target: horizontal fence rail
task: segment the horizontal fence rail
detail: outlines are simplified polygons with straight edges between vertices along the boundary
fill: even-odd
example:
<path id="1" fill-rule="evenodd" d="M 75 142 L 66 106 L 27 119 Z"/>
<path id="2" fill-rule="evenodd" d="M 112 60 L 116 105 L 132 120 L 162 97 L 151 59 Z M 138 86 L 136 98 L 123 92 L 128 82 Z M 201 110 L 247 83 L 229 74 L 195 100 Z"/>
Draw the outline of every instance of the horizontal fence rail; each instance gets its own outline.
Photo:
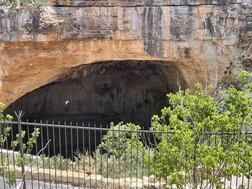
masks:
<path id="1" fill-rule="evenodd" d="M 172 153 L 168 146 L 173 144 L 175 135 L 174 132 L 145 130 L 133 130 L 106 125 L 96 124 L 65 124 L 59 123 L 25 122 L 17 121 L 1 121 L 1 144 L 0 171 L 1 175 L 0 180 L 0 188 L 51 188 L 84 188 L 88 189 L 101 188 L 123 189 L 144 188 L 156 189 L 179 188 L 187 189 L 194 188 L 206 189 L 215 188 L 224 188 L 247 189 L 252 188 L 252 182 L 250 178 L 252 174 L 250 167 L 240 163 L 237 167 L 245 167 L 243 174 L 234 173 L 230 175 L 226 168 L 230 166 L 224 163 L 220 164 L 219 168 L 213 165 L 212 172 L 206 172 L 203 162 L 196 164 L 198 156 L 197 144 L 191 151 L 180 152 L 184 148 L 179 146 Z M 242 136 L 243 140 L 236 140 L 240 143 L 247 140 L 251 146 L 252 131 L 244 131 L 238 135 L 234 132 L 212 133 L 206 133 L 198 139 L 204 141 L 206 147 L 214 147 L 220 145 L 225 147 L 235 137 Z M 5 129 L 10 128 L 9 134 Z M 177 154 L 179 158 L 172 158 Z"/>

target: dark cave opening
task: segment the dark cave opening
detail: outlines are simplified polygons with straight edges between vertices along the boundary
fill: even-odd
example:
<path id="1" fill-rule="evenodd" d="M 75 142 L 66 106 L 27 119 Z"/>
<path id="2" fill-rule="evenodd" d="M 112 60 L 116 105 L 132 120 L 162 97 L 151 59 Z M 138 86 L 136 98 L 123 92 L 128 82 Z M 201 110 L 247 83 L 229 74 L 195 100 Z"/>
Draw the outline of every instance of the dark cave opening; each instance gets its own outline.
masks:
<path id="1" fill-rule="evenodd" d="M 13 115 L 14 111 L 22 110 L 25 114 L 22 120 L 27 120 L 30 122 L 38 122 L 55 123 L 71 125 L 84 124 L 91 127 L 108 127 L 110 122 L 118 123 L 119 121 L 137 123 L 144 129 L 149 129 L 151 118 L 154 114 L 159 114 L 161 108 L 167 105 L 166 93 L 178 91 L 177 82 L 178 80 L 182 89 L 186 87 L 185 81 L 177 65 L 173 62 L 151 61 L 137 61 L 129 60 L 127 61 L 120 61 L 102 62 L 70 68 L 55 81 L 32 91 L 24 95 L 9 106 L 4 113 L 8 113 Z M 104 133 L 96 131 L 83 131 L 70 128 L 66 129 L 51 127 L 41 127 L 42 136 L 38 139 L 38 148 L 42 148 L 44 141 L 51 139 L 53 141 L 47 149 L 52 149 L 45 153 L 48 155 L 56 155 L 60 153 L 67 157 L 71 157 L 76 148 L 94 150 L 100 142 L 101 138 Z M 31 133 L 34 127 L 28 126 L 24 130 L 29 128 Z"/>

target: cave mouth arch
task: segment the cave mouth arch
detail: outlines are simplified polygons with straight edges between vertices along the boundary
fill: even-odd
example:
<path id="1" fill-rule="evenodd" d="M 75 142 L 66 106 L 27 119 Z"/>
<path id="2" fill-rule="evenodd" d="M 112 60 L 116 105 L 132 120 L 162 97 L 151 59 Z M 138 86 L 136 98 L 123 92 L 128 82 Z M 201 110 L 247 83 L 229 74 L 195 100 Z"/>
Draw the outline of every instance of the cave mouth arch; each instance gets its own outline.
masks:
<path id="1" fill-rule="evenodd" d="M 182 88 L 186 88 L 186 83 L 178 67 L 174 62 L 160 61 L 143 61 L 127 60 L 125 61 L 117 61 L 99 62 L 70 68 L 54 81 L 30 92 L 26 94 L 8 106 L 4 113 L 8 113 L 13 114 L 14 111 L 21 110 L 26 113 L 23 118 L 32 121 L 36 120 L 74 123 L 81 122 L 94 124 L 94 123 L 106 125 L 111 122 L 117 122 L 121 121 L 128 122 L 132 122 L 139 125 L 144 128 L 150 127 L 150 121 L 152 116 L 159 113 L 161 108 L 165 106 L 167 102 L 166 94 L 170 92 L 174 92 L 178 90 L 178 80 Z"/>
<path id="2" fill-rule="evenodd" d="M 140 61 L 128 60 L 126 61 L 117 61 L 101 62 L 69 68 L 54 81 L 30 92 L 26 94 L 8 106 L 4 113 L 8 113 L 13 115 L 14 111 L 22 110 L 25 114 L 21 119 L 33 122 L 35 119 L 37 123 L 45 122 L 50 124 L 50 122 L 73 125 L 84 123 L 87 126 L 107 127 L 111 121 L 115 123 L 122 121 L 138 124 L 144 129 L 149 129 L 152 115 L 160 113 L 161 108 L 167 105 L 166 93 L 178 91 L 178 80 L 182 89 L 186 88 L 186 83 L 177 65 L 173 62 L 151 61 Z M 74 152 L 79 151 L 83 153 L 86 151 L 94 151 L 100 143 L 104 133 L 93 131 L 84 132 L 78 129 L 50 127 L 41 127 L 41 134 L 36 144 L 36 150 L 42 149 L 44 145 L 43 141 L 52 140 L 44 153 L 49 156 L 53 156 L 59 154 L 67 158 L 74 159 Z M 25 141 L 27 141 L 33 129 L 39 125 L 34 126 L 24 125 L 23 130 L 29 131 Z M 17 127 L 13 127 L 13 132 L 18 134 Z M 37 150 L 31 153 L 36 154 Z"/>

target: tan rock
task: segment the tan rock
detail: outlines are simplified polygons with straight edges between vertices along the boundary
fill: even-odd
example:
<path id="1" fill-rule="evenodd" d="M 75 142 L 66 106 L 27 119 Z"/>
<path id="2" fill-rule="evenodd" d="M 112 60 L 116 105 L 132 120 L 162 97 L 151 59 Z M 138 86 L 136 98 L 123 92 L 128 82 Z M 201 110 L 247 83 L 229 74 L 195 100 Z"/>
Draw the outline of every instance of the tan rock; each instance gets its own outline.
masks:
<path id="1" fill-rule="evenodd" d="M 106 184 L 105 181 L 104 177 L 101 175 L 88 175 L 86 179 L 85 184 L 86 187 L 95 188 L 101 188 L 105 187 Z"/>
<path id="2" fill-rule="evenodd" d="M 154 183 L 158 180 L 156 178 L 155 175 L 150 175 L 148 179 L 149 182 Z"/>
<path id="3" fill-rule="evenodd" d="M 0 100 L 8 105 L 26 93 L 56 80 L 71 67 L 103 61 L 120 60 L 161 60 L 177 64 L 187 84 L 190 88 L 197 82 L 206 83 L 219 81 L 226 78 L 231 78 L 243 68 L 240 58 L 241 52 L 246 52 L 250 43 L 248 40 L 251 27 L 250 19 L 246 19 L 250 14 L 250 9 L 244 1 L 237 0 L 228 5 L 221 5 L 220 1 L 208 1 L 204 0 L 184 1 L 181 7 L 181 1 L 154 1 L 146 7 L 146 1 L 84 1 L 56 1 L 64 6 L 70 4 L 74 7 L 44 7 L 40 13 L 34 14 L 21 9 L 16 17 L 10 17 L 3 11 L 0 18 L 0 23 L 15 23 L 15 27 L 10 24 L 2 24 L 0 28 L 0 56 L 1 68 L 0 85 L 1 89 Z M 248 67 L 248 61 L 243 60 L 244 66 Z M 219 24 L 218 20 L 225 20 Z M 77 8 L 73 6 L 82 6 Z"/>

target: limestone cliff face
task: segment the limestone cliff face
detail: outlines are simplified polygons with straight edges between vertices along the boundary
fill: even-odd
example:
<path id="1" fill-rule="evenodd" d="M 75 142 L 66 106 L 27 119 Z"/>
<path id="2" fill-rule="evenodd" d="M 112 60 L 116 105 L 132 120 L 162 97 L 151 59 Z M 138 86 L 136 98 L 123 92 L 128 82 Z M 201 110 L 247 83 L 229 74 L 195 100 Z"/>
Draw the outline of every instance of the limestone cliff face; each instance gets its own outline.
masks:
<path id="1" fill-rule="evenodd" d="M 242 69 L 252 70 L 252 47 L 251 43 L 252 31 L 252 0 L 246 0 L 145 0 L 125 1 L 127 0 L 71 1 L 54 0 L 50 2 L 49 6 L 43 8 L 38 12 L 32 12 L 28 10 L 21 10 L 15 15 L 8 15 L 5 7 L 0 8 L 0 91 L 0 101 L 10 104 L 26 93 L 51 82 L 55 82 L 63 74 L 68 72 L 71 67 L 98 62 L 128 60 L 171 61 L 176 64 L 187 86 L 191 87 L 195 82 L 216 82 L 222 80 L 232 80 L 235 74 Z"/>

